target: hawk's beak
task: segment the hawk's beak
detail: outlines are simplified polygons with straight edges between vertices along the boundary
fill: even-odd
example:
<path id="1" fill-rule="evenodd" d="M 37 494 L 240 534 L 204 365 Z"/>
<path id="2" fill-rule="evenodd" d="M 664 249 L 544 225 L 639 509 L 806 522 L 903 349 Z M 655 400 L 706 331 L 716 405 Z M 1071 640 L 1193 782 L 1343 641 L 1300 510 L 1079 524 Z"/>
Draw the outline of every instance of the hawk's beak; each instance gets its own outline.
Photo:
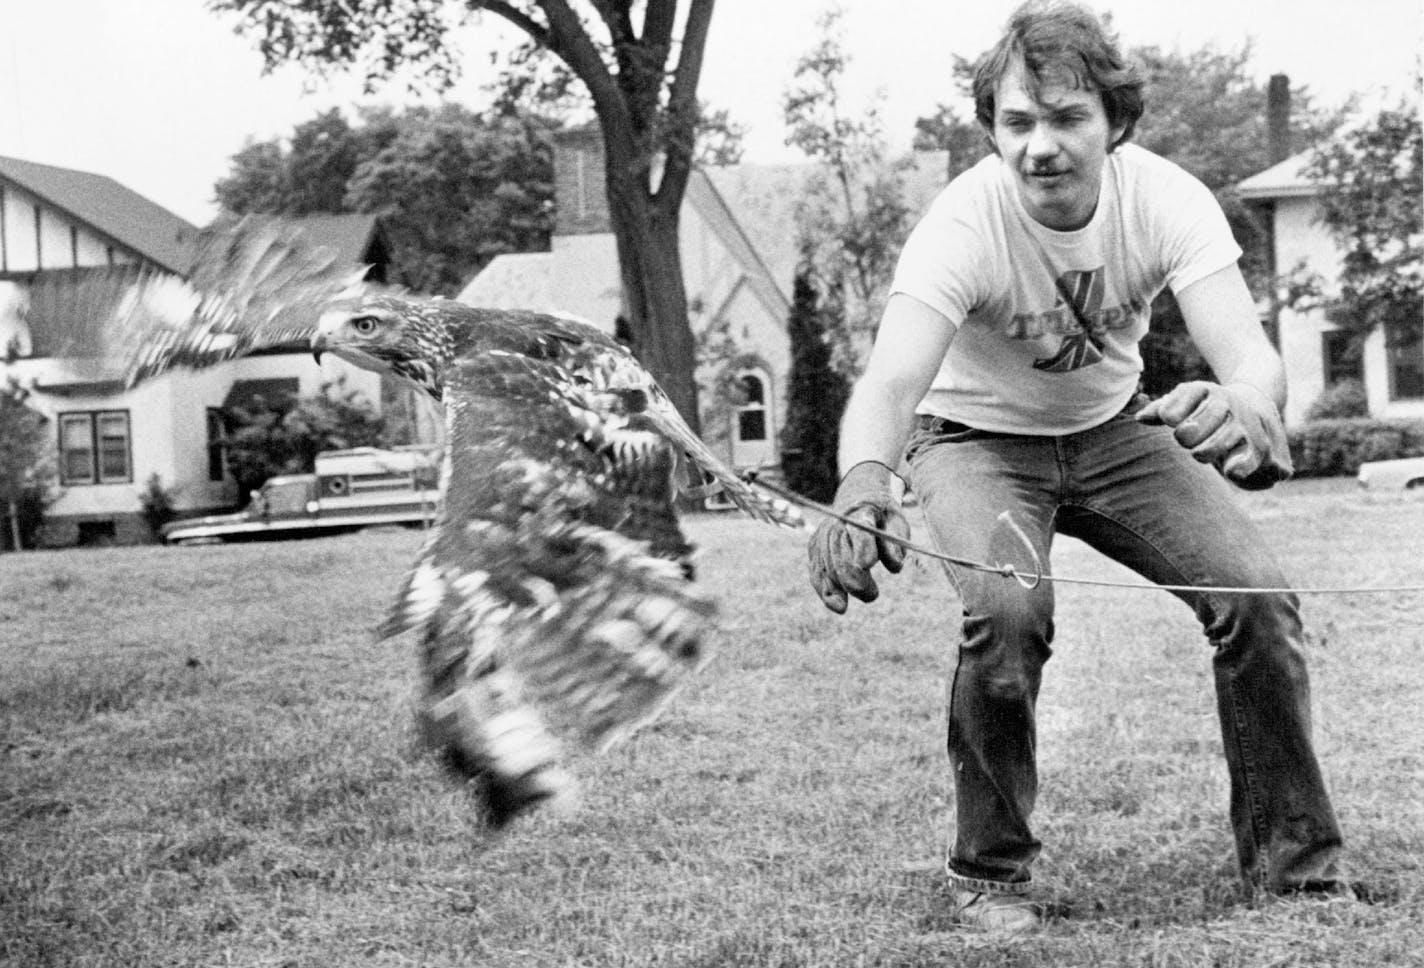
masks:
<path id="1" fill-rule="evenodd" d="M 326 348 L 326 338 L 324 333 L 316 333 L 311 339 L 311 348 L 313 357 L 317 364 L 320 365 L 322 355 Z"/>

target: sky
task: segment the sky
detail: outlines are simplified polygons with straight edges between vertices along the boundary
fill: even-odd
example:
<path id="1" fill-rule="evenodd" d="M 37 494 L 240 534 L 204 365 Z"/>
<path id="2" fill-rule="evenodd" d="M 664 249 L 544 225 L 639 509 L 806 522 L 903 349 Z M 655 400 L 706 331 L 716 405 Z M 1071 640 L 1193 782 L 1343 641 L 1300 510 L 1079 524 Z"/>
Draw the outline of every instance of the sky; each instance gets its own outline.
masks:
<path id="1" fill-rule="evenodd" d="M 416 104 L 402 84 L 366 98 L 353 78 L 321 79 L 289 66 L 265 77 L 253 42 L 234 33 L 232 20 L 208 11 L 203 0 L 0 0 L 0 155 L 108 175 L 194 223 L 204 224 L 216 213 L 211 186 L 229 172 L 230 158 L 248 141 L 288 136 L 294 126 L 335 105 L 354 115 L 355 104 Z M 1279 72 L 1308 87 L 1320 103 L 1336 104 L 1354 91 L 1377 103 L 1406 90 L 1421 50 L 1421 0 L 1096 0 L 1095 8 L 1111 13 L 1124 46 L 1147 44 L 1191 50 L 1210 44 L 1229 51 L 1251 42 L 1253 71 L 1262 79 Z M 1010 0 L 841 0 L 843 42 L 852 59 L 846 74 L 847 99 L 854 110 L 876 106 L 892 144 L 908 147 L 915 118 L 933 113 L 938 103 L 958 103 L 949 70 L 954 54 L 972 58 L 992 44 L 1015 3 Z M 798 60 L 819 38 L 816 22 L 831 0 L 719 0 L 714 14 L 700 90 L 703 99 L 749 128 L 744 161 L 787 162 L 800 157 L 785 145 L 780 103 Z M 463 47 L 472 68 L 450 97 L 479 107 L 491 48 L 520 36 L 491 16 Z"/>

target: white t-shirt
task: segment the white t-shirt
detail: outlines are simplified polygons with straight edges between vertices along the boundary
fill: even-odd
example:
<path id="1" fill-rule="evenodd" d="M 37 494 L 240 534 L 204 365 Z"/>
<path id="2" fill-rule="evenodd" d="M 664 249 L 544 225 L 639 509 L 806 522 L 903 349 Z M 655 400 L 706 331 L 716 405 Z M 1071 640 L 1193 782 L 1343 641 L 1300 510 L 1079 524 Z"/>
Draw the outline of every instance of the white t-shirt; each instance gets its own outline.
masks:
<path id="1" fill-rule="evenodd" d="M 954 180 L 939 195 L 908 238 L 900 256 L 891 292 L 906 293 L 946 316 L 958 329 L 929 392 L 917 409 L 987 431 L 1058 435 L 1095 427 L 1121 410 L 1135 393 L 1143 363 L 1137 344 L 1148 329 L 1151 301 L 1166 286 L 1175 292 L 1235 262 L 1241 254 L 1218 203 L 1202 183 L 1174 164 L 1139 147 L 1124 144 L 1106 157 L 1099 203 L 1089 224 L 1077 231 L 1053 231 L 1034 220 L 1023 207 L 1012 174 L 998 157 L 990 156 Z"/>

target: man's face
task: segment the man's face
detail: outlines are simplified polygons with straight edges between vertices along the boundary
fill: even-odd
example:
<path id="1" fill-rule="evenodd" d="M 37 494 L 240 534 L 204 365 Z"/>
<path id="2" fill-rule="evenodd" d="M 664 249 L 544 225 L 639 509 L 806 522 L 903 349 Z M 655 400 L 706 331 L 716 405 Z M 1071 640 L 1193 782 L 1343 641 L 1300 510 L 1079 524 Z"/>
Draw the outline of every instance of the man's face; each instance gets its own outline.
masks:
<path id="1" fill-rule="evenodd" d="M 1097 205 L 1102 167 L 1111 143 L 1121 136 L 1123 127 L 1110 128 L 1100 93 L 1076 84 L 1073 76 L 1065 71 L 1044 78 L 1037 100 L 1031 95 L 1021 64 L 1006 73 L 996 90 L 993 138 L 999 153 L 1013 172 L 1022 203 L 1033 219 L 1050 228 L 1066 231 L 1083 227 L 1091 218 Z"/>

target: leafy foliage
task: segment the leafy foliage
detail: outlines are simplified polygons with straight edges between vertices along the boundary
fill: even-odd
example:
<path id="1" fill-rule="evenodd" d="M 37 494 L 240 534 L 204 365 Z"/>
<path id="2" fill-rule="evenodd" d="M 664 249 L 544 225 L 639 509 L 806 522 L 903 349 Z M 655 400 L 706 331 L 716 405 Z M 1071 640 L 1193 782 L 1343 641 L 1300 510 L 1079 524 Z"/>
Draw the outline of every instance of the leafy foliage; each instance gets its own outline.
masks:
<path id="1" fill-rule="evenodd" d="M 141 512 L 146 524 L 153 535 L 157 536 L 164 525 L 173 520 L 176 514 L 175 507 L 176 494 L 173 489 L 165 487 L 160 476 L 155 472 L 148 478 L 144 489 L 140 493 Z"/>
<path id="2" fill-rule="evenodd" d="M 1210 45 L 1192 51 L 1166 50 L 1152 45 L 1133 48 L 1128 56 L 1138 64 L 1145 82 L 1146 109 L 1135 130 L 1134 141 L 1181 166 L 1213 190 L 1243 251 L 1242 267 L 1248 283 L 1259 296 L 1273 285 L 1266 225 L 1259 215 L 1245 205 L 1233 191 L 1234 184 L 1270 166 L 1271 160 L 1267 114 L 1267 88 L 1254 77 L 1249 43 L 1237 49 L 1222 50 Z M 1150 393 L 1164 393 L 1180 382 L 1210 376 L 1210 371 L 1187 333 L 1174 297 L 1165 290 L 1153 303 L 1153 325 L 1141 344 L 1144 360 L 1143 387 Z M 1318 108 L 1304 87 L 1291 89 L 1293 147 L 1299 148 L 1316 142 L 1338 126 L 1342 113 Z"/>
<path id="3" fill-rule="evenodd" d="M 1424 138 L 1417 101 L 1402 101 L 1393 108 L 1381 110 L 1366 122 L 1317 148 L 1306 170 L 1325 189 L 1320 197 L 1323 223 L 1344 249 L 1336 294 L 1324 297 L 1321 285 L 1305 285 L 1304 299 L 1324 299 L 1332 318 L 1361 334 L 1382 328 L 1392 343 L 1418 346 L 1424 335 L 1424 207 Z"/>
<path id="4" fill-rule="evenodd" d="M 582 84 L 600 126 L 607 157 L 605 173 L 611 223 L 617 241 L 623 296 L 633 348 L 696 430 L 695 347 L 678 249 L 678 216 L 693 164 L 694 131 L 700 113 L 696 96 L 713 9 L 713 0 L 646 0 L 639 3 L 548 0 L 524 5 L 502 0 L 475 3 L 435 0 L 370 0 L 355 5 L 341 0 L 213 0 L 212 9 L 236 16 L 239 31 L 253 36 L 268 68 L 294 62 L 319 71 L 357 69 L 371 89 L 400 73 L 416 76 L 443 92 L 460 73 L 454 29 L 485 15 L 501 18 L 525 34 L 532 45 L 548 51 Z"/>
<path id="5" fill-rule="evenodd" d="M 431 108 L 416 107 L 399 115 L 387 109 L 364 109 L 354 125 L 336 108 L 296 127 L 291 140 L 249 144 L 232 159 L 232 172 L 215 186 L 219 204 L 232 213 L 260 212 L 299 215 L 321 212 L 380 213 L 392 244 L 395 269 L 402 282 L 419 291 L 453 295 L 480 267 L 502 252 L 547 250 L 552 223 L 552 156 L 545 125 L 512 118 L 489 120 L 455 104 Z"/>
<path id="6" fill-rule="evenodd" d="M 1354 475 L 1364 462 L 1424 456 L 1424 422 L 1365 418 L 1312 420 L 1287 431 L 1296 477 Z"/>
<path id="7" fill-rule="evenodd" d="M 913 149 L 927 151 L 941 150 L 949 153 L 948 175 L 951 179 L 970 168 L 993 150 L 985 131 L 972 116 L 972 105 L 969 119 L 961 117 L 960 112 L 952 106 L 940 103 L 933 114 L 915 119 Z M 973 62 L 955 54 L 951 65 L 955 86 L 964 98 L 969 99 L 975 66 Z"/>
<path id="8" fill-rule="evenodd" d="M 824 172 L 810 182 L 797 211 L 798 242 L 808 280 L 819 292 L 835 367 L 847 376 L 856 373 L 880 317 L 901 245 L 909 228 L 910 212 L 905 202 L 903 167 L 887 160 L 887 148 L 874 106 L 857 117 L 850 113 L 839 88 L 849 59 L 838 31 L 839 10 L 832 10 L 820 18 L 821 39 L 797 62 L 793 86 L 783 97 L 783 111 L 789 131 L 787 141 L 823 165 Z"/>
<path id="9" fill-rule="evenodd" d="M 324 451 L 365 446 L 385 446 L 390 443 L 383 418 L 362 395 L 339 381 L 323 385 L 320 393 L 312 397 L 263 400 L 249 410 L 240 411 L 225 441 L 226 462 L 243 495 L 258 488 L 271 476 L 313 472 L 316 455 Z"/>
<path id="10" fill-rule="evenodd" d="M 839 482 L 838 462 L 839 425 L 850 395 L 849 380 L 832 365 L 832 354 L 826 331 L 826 321 L 818 303 L 818 294 L 806 273 L 798 273 L 794 282 L 793 304 L 788 324 L 791 354 L 786 422 L 781 437 L 782 467 L 788 487 L 814 500 L 829 504 Z"/>
<path id="11" fill-rule="evenodd" d="M 42 523 L 44 507 L 53 500 L 56 476 L 47 417 L 27 405 L 28 391 L 12 378 L 0 387 L 0 548 L 14 549 L 17 529 L 20 547 L 34 547 Z"/>
<path id="12" fill-rule="evenodd" d="M 1369 413 L 1368 400 L 1366 388 L 1360 379 L 1343 379 L 1327 387 L 1308 409 L 1306 415 L 1306 421 L 1367 417 Z"/>
<path id="13" fill-rule="evenodd" d="M 702 438 L 715 449 L 720 445 L 727 448 L 728 462 L 732 461 L 730 443 L 732 423 L 737 408 L 747 401 L 741 374 L 748 370 L 762 368 L 766 365 L 759 356 L 748 351 L 734 338 L 729 320 L 719 319 L 702 328 L 697 335 L 697 375 Z"/>

